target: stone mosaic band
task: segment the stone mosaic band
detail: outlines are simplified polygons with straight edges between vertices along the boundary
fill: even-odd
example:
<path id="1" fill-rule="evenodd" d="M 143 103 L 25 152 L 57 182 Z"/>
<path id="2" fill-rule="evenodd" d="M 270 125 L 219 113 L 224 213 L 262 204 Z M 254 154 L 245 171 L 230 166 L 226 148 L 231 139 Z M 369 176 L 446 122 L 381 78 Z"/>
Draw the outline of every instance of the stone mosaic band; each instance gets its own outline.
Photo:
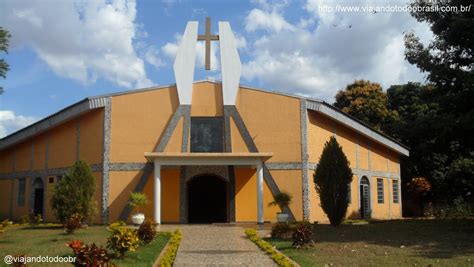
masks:
<path id="1" fill-rule="evenodd" d="M 301 157 L 302 165 L 301 167 L 302 177 L 303 207 L 303 220 L 309 220 L 310 216 L 310 210 L 309 193 L 310 193 L 308 177 L 308 153 L 307 130 L 307 115 L 306 100 L 302 99 L 300 101 L 300 121 L 301 143 Z"/>
<path id="2" fill-rule="evenodd" d="M 104 114 L 104 118 L 103 133 L 104 134 L 103 141 L 103 154 L 102 177 L 102 202 L 101 217 L 103 223 L 107 223 L 109 216 L 109 173 L 110 151 L 110 143 L 111 121 L 111 97 L 107 97 L 105 100 Z"/>

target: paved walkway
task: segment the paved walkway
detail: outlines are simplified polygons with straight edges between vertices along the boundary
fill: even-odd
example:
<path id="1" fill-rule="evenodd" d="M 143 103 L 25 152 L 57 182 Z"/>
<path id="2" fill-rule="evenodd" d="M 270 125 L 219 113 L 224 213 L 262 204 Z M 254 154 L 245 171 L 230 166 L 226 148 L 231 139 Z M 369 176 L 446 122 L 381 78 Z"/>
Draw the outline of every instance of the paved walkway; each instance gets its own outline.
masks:
<path id="1" fill-rule="evenodd" d="M 177 255 L 174 266 L 193 266 L 197 265 L 216 266 L 276 266 L 272 259 L 261 251 L 254 243 L 247 239 L 244 232 L 244 228 L 230 225 L 180 225 L 179 227 L 183 233 L 183 237 Z M 162 230 L 168 230 L 166 225 L 161 225 Z M 169 231 L 178 227 L 169 225 Z"/>

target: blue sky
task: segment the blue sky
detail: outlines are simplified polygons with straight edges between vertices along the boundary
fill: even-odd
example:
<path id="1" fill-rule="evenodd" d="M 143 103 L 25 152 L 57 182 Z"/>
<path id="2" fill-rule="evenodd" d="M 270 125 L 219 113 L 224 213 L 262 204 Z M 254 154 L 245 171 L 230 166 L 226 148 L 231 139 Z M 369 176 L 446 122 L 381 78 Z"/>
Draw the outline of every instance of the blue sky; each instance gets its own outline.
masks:
<path id="1" fill-rule="evenodd" d="M 405 0 L 341 1 L 318 0 L 276 1 L 255 0 L 251 1 L 130 0 L 18 1 L 9 0 L 0 2 L 0 25 L 11 31 L 12 37 L 9 54 L 3 56 L 11 66 L 5 80 L 0 81 L 6 92 L 0 96 L 0 137 L 12 132 L 88 96 L 158 85 L 175 83 L 172 69 L 174 54 L 187 21 L 196 20 L 200 22 L 199 32 L 204 33 L 204 18 L 209 15 L 213 20 L 212 28 L 217 34 L 217 21 L 229 21 L 238 40 L 239 51 L 243 66 L 241 84 L 315 97 L 332 102 L 337 91 L 356 79 L 367 79 L 381 83 L 384 88 L 409 81 L 424 81 L 424 75 L 403 59 L 403 32 L 414 31 L 426 44 L 432 36 L 427 25 L 420 24 L 405 12 L 356 12 L 348 13 L 323 11 L 320 6 L 334 6 L 338 4 L 363 6 L 394 5 L 406 5 Z M 202 42 L 198 47 L 198 56 L 195 79 L 212 78 L 219 79 L 218 44 L 213 45 L 213 70 L 204 72 L 203 61 L 204 48 Z"/>

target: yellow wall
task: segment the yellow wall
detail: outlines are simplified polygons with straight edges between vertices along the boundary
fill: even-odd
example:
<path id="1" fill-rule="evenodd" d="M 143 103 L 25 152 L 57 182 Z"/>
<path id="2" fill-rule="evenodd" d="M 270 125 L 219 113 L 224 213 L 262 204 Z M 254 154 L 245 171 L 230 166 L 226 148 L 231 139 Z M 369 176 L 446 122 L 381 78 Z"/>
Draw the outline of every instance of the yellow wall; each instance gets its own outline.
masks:
<path id="1" fill-rule="evenodd" d="M 116 96 L 112 97 L 111 120 L 110 162 L 145 162 L 144 152 L 152 152 L 159 141 L 164 130 L 174 111 L 177 107 L 179 103 L 177 93 L 175 87 L 161 89 Z"/>
<path id="2" fill-rule="evenodd" d="M 76 160 L 76 121 L 71 121 L 57 127 L 48 133 L 48 168 L 54 168 L 67 167 L 73 165 Z"/>
<path id="3" fill-rule="evenodd" d="M 308 158 L 309 162 L 319 162 L 319 160 L 325 144 L 334 134 L 334 123 L 326 117 L 319 114 L 313 111 L 308 111 L 308 120 L 309 122 L 307 127 L 308 131 L 307 140 L 308 138 Z"/>
<path id="4" fill-rule="evenodd" d="M 109 221 L 112 222 L 118 220 L 121 213 L 129 200 L 130 193 L 134 191 L 142 175 L 142 171 L 114 171 L 109 173 Z M 179 222 L 179 181 L 180 173 L 179 169 L 162 169 L 161 174 L 162 204 L 161 202 L 162 222 Z M 149 202 L 142 210 L 147 218 L 153 218 L 154 204 L 153 199 L 154 195 L 153 191 L 154 185 L 153 173 L 151 173 L 144 188 L 143 192 L 147 195 Z"/>
<path id="5" fill-rule="evenodd" d="M 181 117 L 178 122 L 174 131 L 166 147 L 165 148 L 164 152 L 181 152 L 182 141 L 183 133 L 183 123 L 184 119 L 185 118 Z M 188 143 L 188 148 L 189 146 L 189 141 Z"/>
<path id="6" fill-rule="evenodd" d="M 10 217 L 10 204 L 12 200 L 12 193 L 11 186 L 13 182 L 13 180 L 0 180 L 0 188 L 1 192 L 0 197 L 0 217 L 1 219 Z"/>
<path id="7" fill-rule="evenodd" d="M 274 156 L 269 160 L 275 162 L 296 162 L 301 161 L 301 152 L 300 111 L 300 99 L 244 88 L 240 88 L 237 95 L 236 106 L 240 114 L 246 125 L 249 132 L 260 152 L 273 152 Z"/>
<path id="8" fill-rule="evenodd" d="M 33 158 L 34 156 L 33 166 L 33 170 L 43 170 L 45 167 L 46 144 L 47 137 L 45 133 L 34 138 L 34 153 Z M 75 146 L 73 149 L 74 149 L 75 152 Z"/>
<path id="9" fill-rule="evenodd" d="M 80 149 L 79 147 L 80 155 L 80 159 L 84 160 L 90 164 L 98 164 L 102 162 L 103 150 L 103 124 L 104 110 L 102 109 L 98 109 L 90 112 L 80 117 Z"/>
<path id="10" fill-rule="evenodd" d="M 192 100 L 191 112 L 191 116 L 206 116 L 204 117 L 213 116 L 223 116 L 223 105 L 222 88 L 221 84 L 216 84 L 208 82 L 204 82 L 202 83 L 196 83 L 193 85 Z"/>
<path id="11" fill-rule="evenodd" d="M 232 152 L 249 152 L 249 151 L 237 127 L 233 118 L 230 118 L 231 138 Z"/>

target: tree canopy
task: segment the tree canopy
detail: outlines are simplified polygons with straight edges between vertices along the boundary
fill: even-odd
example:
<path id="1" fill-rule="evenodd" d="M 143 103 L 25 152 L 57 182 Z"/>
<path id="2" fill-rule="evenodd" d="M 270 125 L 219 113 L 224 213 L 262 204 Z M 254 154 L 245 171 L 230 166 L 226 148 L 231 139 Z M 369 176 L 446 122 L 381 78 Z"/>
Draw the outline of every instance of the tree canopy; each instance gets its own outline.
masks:
<path id="1" fill-rule="evenodd" d="M 4 53 L 8 53 L 9 40 L 11 36 L 9 32 L 4 28 L 0 26 L 0 51 Z M 6 78 L 6 74 L 9 69 L 9 66 L 5 59 L 1 58 L 0 61 L 0 77 L 4 78 L 5 79 Z M 3 87 L 0 87 L 0 94 L 4 93 L 3 92 Z"/>

